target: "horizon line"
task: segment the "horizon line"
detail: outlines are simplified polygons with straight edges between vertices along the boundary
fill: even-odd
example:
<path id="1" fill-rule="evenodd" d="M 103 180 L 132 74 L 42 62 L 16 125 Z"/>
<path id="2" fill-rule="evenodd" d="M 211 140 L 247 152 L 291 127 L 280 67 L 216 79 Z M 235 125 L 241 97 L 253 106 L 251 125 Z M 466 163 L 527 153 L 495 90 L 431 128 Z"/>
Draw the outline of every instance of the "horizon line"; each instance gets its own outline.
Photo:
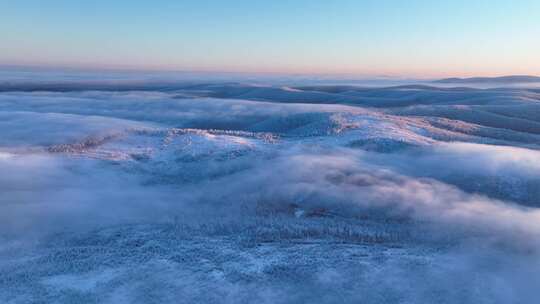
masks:
<path id="1" fill-rule="evenodd" d="M 112 67 L 102 66 L 87 66 L 65 65 L 29 64 L 6 64 L 0 63 L 0 69 L 23 70 L 42 70 L 50 72 L 66 72 L 70 71 L 77 72 L 95 72 L 140 73 L 168 73 L 217 74 L 223 74 L 261 76 L 276 76 L 305 77 L 309 76 L 316 77 L 344 77 L 358 79 L 399 79 L 438 80 L 456 78 L 462 79 L 473 78 L 491 78 L 520 76 L 533 77 L 540 77 L 539 75 L 527 74 L 493 74 L 488 76 L 484 74 L 471 74 L 455 76 L 454 74 L 450 75 L 442 76 L 403 74 L 396 74 L 394 75 L 386 73 L 378 74 L 347 72 L 305 72 L 253 71 L 232 70 L 210 69 L 179 69 L 153 68 L 149 67 L 145 68 L 125 66 Z"/>

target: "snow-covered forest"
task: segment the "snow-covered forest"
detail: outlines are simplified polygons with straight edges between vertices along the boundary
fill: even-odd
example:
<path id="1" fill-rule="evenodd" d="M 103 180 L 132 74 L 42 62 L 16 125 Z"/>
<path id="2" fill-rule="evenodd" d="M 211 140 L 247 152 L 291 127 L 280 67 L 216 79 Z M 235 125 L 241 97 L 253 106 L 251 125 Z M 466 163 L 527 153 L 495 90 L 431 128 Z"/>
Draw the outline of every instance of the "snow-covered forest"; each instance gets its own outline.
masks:
<path id="1" fill-rule="evenodd" d="M 521 86 L 484 82 L 480 85 L 410 81 L 398 83 L 255 78 L 227 80 L 219 78 L 185 77 L 177 80 L 85 77 L 46 80 L 33 75 L 0 82 L 0 303 L 534 303 L 540 280 L 540 90 L 532 84 Z"/>

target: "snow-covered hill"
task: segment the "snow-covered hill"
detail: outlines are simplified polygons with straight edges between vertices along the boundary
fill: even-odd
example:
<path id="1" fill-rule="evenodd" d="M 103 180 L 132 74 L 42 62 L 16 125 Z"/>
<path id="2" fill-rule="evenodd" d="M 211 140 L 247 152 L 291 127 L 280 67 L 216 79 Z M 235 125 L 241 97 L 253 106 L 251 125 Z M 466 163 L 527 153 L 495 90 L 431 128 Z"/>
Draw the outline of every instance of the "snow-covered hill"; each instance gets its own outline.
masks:
<path id="1" fill-rule="evenodd" d="M 185 81 L 181 82 L 44 83 L 0 84 L 0 303 L 179 303 L 307 303 L 535 303 L 533 295 L 540 280 L 540 92 L 533 88 L 489 89 L 411 85 L 372 88 L 349 85 L 288 85 Z"/>

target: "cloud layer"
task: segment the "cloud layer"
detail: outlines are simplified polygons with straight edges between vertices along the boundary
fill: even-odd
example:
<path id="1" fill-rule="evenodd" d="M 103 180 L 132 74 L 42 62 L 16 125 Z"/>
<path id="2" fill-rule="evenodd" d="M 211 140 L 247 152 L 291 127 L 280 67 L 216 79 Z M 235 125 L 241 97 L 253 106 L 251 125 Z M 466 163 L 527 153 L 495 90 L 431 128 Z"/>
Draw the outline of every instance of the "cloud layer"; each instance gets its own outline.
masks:
<path id="1" fill-rule="evenodd" d="M 22 303 L 56 297 L 69 304 L 77 299 L 105 302 L 124 295 L 124 301 L 135 302 L 137 279 L 152 285 L 161 280 L 156 296 L 166 302 L 180 295 L 197 301 L 215 301 L 218 293 L 231 302 L 251 296 L 271 302 L 292 302 L 308 299 L 313 292 L 323 302 L 353 302 L 363 298 L 370 302 L 426 302 L 444 299 L 448 302 L 505 303 L 518 299 L 525 304 L 534 291 L 533 282 L 540 280 L 537 262 L 540 237 L 540 191 L 540 153 L 534 141 L 536 134 L 501 128 L 495 130 L 490 123 L 443 119 L 437 116 L 403 115 L 417 108 L 379 109 L 320 103 L 284 103 L 283 95 L 275 96 L 277 89 L 253 91 L 264 96 L 264 101 L 238 99 L 238 86 L 228 92 L 233 98 L 192 97 L 211 87 L 195 91 L 60 92 L 0 93 L 0 229 L 4 244 L 0 249 L 5 261 L 0 266 L 7 273 L 0 276 L 1 299 Z M 80 263 L 69 268 L 54 258 L 59 255 Z M 207 281 L 217 294 L 205 294 L 196 287 Z M 33 255 L 46 261 L 38 265 L 24 259 Z M 476 288 L 455 282 L 467 276 Z M 435 101 L 430 108 L 433 113 L 446 106 Z M 127 270 L 130 266 L 147 275 L 145 279 Z M 430 88 L 417 94 L 439 97 Z M 521 104 L 519 97 L 508 104 Z M 396 94 L 394 87 L 384 94 Z M 449 96 L 441 94 L 441 103 Z"/>

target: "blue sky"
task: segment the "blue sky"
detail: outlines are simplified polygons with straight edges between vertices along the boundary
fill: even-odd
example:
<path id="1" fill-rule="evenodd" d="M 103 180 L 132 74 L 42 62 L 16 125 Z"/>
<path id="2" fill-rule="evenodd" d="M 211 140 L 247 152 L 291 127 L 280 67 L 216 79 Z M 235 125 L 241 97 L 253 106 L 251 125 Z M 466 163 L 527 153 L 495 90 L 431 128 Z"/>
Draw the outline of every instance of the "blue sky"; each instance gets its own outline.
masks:
<path id="1" fill-rule="evenodd" d="M 365 75 L 452 76 L 520 74 L 540 74 L 540 0 L 455 0 L 451 1 L 391 0 L 289 0 L 186 0 L 182 1 L 166 0 L 49 0 L 0 0 L 0 64 L 106 68 L 297 73 L 328 73 Z"/>

